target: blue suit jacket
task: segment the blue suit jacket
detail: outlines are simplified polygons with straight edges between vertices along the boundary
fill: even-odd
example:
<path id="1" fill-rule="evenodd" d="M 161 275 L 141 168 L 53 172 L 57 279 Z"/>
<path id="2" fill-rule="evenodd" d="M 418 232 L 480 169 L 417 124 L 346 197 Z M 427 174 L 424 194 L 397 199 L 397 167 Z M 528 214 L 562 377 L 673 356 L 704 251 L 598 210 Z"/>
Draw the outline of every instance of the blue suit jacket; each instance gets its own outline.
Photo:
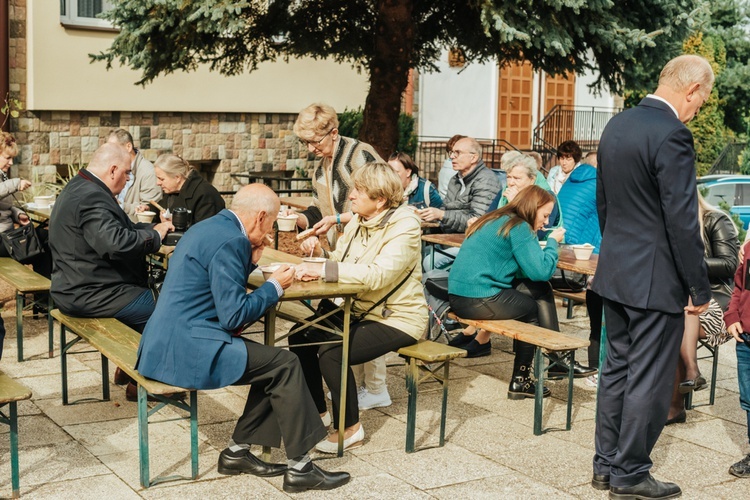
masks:
<path id="1" fill-rule="evenodd" d="M 704 249 L 699 230 L 694 147 L 692 134 L 679 120 L 666 103 L 652 98 L 644 98 L 639 105 L 615 116 L 605 127 L 598 151 L 597 188 L 597 205 L 602 237 L 600 253 L 593 289 L 601 296 L 628 306 L 670 313 L 681 313 L 690 295 L 695 305 L 705 304 L 712 297 L 704 259 Z"/>
<path id="2" fill-rule="evenodd" d="M 267 283 L 250 293 L 246 291 L 247 277 L 255 267 L 251 262 L 251 243 L 242 233 L 239 221 L 230 211 L 224 209 L 216 215 L 193 226 L 179 242 L 169 262 L 169 269 L 155 310 L 146 326 L 140 342 L 136 367 L 143 376 L 181 387 L 199 389 L 211 389 L 227 386 L 238 381 L 245 371 L 247 359 L 247 350 L 242 339 L 232 335 L 246 325 L 257 321 L 267 309 L 278 302 L 278 294 L 273 284 Z"/>

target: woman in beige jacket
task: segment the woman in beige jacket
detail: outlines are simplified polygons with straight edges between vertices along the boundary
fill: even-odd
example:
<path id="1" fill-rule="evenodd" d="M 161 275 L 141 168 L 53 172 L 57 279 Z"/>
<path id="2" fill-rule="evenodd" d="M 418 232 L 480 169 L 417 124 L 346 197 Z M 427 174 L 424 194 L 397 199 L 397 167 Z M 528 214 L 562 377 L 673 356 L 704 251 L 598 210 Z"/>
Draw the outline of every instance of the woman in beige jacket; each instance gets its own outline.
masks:
<path id="1" fill-rule="evenodd" d="M 327 258 L 326 263 L 304 263 L 297 267 L 297 278 L 305 280 L 323 277 L 326 281 L 367 285 L 369 290 L 356 297 L 352 309 L 353 316 L 365 316 L 350 327 L 350 364 L 357 365 L 416 342 L 427 329 L 428 311 L 421 283 L 420 255 L 421 237 L 420 221 L 411 209 L 402 205 L 403 191 L 399 178 L 385 162 L 372 162 L 352 173 L 353 188 L 349 196 L 354 217 L 347 225 L 335 251 L 329 253 L 323 250 L 315 236 L 301 243 L 303 251 Z M 292 347 L 300 359 L 310 391 L 322 416 L 327 411 L 321 376 L 331 390 L 334 416 L 338 414 L 342 353 L 340 343 L 320 346 Z M 356 387 L 350 368 L 347 381 L 345 449 L 360 445 L 364 439 L 364 431 L 359 421 Z M 330 340 L 334 335 L 311 327 L 290 337 L 291 345 Z M 316 447 L 319 451 L 333 453 L 337 452 L 337 436 L 333 433 Z M 385 296 L 387 300 L 377 304 Z"/>

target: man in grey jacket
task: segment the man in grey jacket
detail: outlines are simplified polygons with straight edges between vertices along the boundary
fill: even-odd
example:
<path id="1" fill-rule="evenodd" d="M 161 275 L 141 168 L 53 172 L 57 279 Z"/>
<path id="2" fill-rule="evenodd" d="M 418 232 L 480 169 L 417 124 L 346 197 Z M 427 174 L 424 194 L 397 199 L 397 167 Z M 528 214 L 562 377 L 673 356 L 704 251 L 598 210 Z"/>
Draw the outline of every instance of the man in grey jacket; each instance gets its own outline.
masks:
<path id="1" fill-rule="evenodd" d="M 420 218 L 426 222 L 439 221 L 441 230 L 445 233 L 463 233 L 466 229 L 468 219 L 475 217 L 479 217 L 485 214 L 490 204 L 501 188 L 498 178 L 483 162 L 481 145 L 474 138 L 466 137 L 457 141 L 449 155 L 454 169 L 457 173 L 450 181 L 442 209 L 431 207 L 418 211 Z M 444 268 L 452 262 L 453 258 L 449 254 L 456 255 L 458 248 L 443 248 L 435 258 L 435 268 Z M 425 269 L 431 269 L 431 259 L 426 258 L 424 263 Z"/>
<path id="2" fill-rule="evenodd" d="M 161 189 L 158 185 L 153 164 L 143 156 L 139 150 L 135 148 L 132 135 L 124 129 L 114 129 L 109 134 L 106 142 L 123 145 L 128 151 L 131 163 L 131 171 L 130 178 L 123 189 L 117 196 L 117 200 L 132 221 L 137 222 L 136 209 L 142 202 L 159 201 L 163 194 Z"/>

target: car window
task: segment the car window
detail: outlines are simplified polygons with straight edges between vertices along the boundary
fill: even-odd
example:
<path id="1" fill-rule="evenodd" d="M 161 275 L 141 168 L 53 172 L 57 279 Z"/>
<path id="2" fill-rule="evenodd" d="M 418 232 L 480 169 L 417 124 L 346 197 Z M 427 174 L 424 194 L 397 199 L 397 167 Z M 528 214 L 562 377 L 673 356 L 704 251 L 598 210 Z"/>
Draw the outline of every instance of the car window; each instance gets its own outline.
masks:
<path id="1" fill-rule="evenodd" d="M 738 196 L 735 205 L 740 206 L 750 205 L 750 184 L 737 184 L 738 192 Z"/>
<path id="2" fill-rule="evenodd" d="M 706 201 L 710 204 L 718 207 L 724 201 L 730 208 L 734 206 L 735 202 L 735 192 L 736 184 L 717 184 L 707 188 L 708 193 L 705 197 Z"/>

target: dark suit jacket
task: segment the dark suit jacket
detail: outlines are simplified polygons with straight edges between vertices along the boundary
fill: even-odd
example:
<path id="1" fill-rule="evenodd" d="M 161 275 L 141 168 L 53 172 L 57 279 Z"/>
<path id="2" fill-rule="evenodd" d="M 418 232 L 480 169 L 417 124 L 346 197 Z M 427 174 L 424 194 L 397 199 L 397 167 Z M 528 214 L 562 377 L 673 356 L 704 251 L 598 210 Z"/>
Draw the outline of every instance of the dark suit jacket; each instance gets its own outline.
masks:
<path id="1" fill-rule="evenodd" d="M 273 284 L 266 283 L 250 293 L 246 292 L 247 277 L 255 267 L 251 262 L 251 243 L 242 233 L 240 223 L 230 211 L 224 210 L 215 216 L 195 225 L 180 241 L 170 259 L 168 272 L 154 312 L 144 330 L 139 347 L 136 367 L 140 373 L 150 378 L 185 388 L 210 389 L 227 386 L 238 381 L 245 371 L 247 359 L 247 350 L 242 339 L 231 335 L 246 325 L 257 321 L 267 309 L 278 302 L 279 297 Z"/>
<path id="2" fill-rule="evenodd" d="M 146 255 L 155 252 L 161 245 L 159 233 L 152 229 L 153 224 L 133 223 L 117 202 L 107 186 L 87 170 L 81 170 L 77 176 L 70 180 L 58 197 L 52 212 L 49 228 L 49 245 L 52 253 L 53 265 L 51 293 L 56 305 L 67 314 L 84 317 L 109 317 L 113 316 L 147 289 Z"/>
<path id="3" fill-rule="evenodd" d="M 689 295 L 696 306 L 708 302 L 711 297 L 698 221 L 693 139 L 691 133 L 664 101 L 645 97 L 638 106 L 616 115 L 607 125 L 602 135 L 598 153 L 597 186 L 597 206 L 602 235 L 602 243 L 593 289 L 601 296 L 628 306 L 671 313 L 679 313 L 687 303 Z"/>

